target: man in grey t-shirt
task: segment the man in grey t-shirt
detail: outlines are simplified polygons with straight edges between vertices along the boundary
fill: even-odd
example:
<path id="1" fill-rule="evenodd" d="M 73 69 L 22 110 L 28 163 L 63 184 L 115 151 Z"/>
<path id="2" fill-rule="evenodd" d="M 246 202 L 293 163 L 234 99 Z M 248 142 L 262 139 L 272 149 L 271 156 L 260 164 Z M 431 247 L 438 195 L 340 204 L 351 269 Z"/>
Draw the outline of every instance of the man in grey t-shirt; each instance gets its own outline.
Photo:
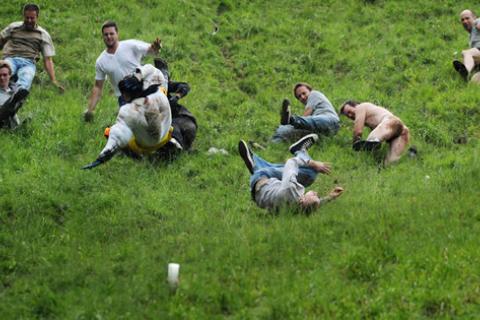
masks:
<path id="1" fill-rule="evenodd" d="M 296 139 L 310 133 L 315 133 L 321 135 L 332 135 L 336 134 L 339 128 L 339 118 L 333 106 L 326 96 L 322 93 L 312 89 L 312 86 L 306 83 L 297 83 L 294 87 L 294 95 L 305 107 L 304 112 L 302 116 L 292 115 L 291 113 L 289 100 L 285 99 L 282 104 L 280 125 L 277 129 L 272 139 L 275 143 L 286 140 Z"/>
<path id="2" fill-rule="evenodd" d="M 476 15 L 470 10 L 463 10 L 460 15 L 460 20 L 464 28 L 470 35 L 469 41 L 470 49 L 462 50 L 463 62 L 457 60 L 453 61 L 453 65 L 456 71 L 466 80 L 468 80 L 468 78 L 474 68 L 476 64 L 480 63 L 480 19 L 477 19 Z"/>

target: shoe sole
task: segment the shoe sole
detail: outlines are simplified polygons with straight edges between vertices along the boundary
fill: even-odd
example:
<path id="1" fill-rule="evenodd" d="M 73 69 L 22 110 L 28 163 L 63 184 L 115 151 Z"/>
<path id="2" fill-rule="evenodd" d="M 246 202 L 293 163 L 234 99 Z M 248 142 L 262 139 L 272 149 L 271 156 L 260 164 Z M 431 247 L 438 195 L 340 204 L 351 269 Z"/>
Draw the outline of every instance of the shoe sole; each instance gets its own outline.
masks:
<path id="1" fill-rule="evenodd" d="M 289 110 L 290 104 L 289 100 L 285 99 L 282 103 L 281 114 L 281 119 L 280 123 L 281 125 L 285 125 L 289 124 L 290 115 L 290 111 Z"/>
<path id="2" fill-rule="evenodd" d="M 289 148 L 290 153 L 295 154 L 295 152 L 297 152 L 300 147 L 305 141 L 309 139 L 313 139 L 314 143 L 318 140 L 318 135 L 314 133 L 310 134 L 309 134 L 303 137 L 291 145 Z M 313 143 L 312 144 L 313 146 Z"/>
<path id="3" fill-rule="evenodd" d="M 455 70 L 460 74 L 465 81 L 467 81 L 468 77 L 468 71 L 465 66 L 464 64 L 457 60 L 456 60 L 452 62 Z"/>
<path id="4" fill-rule="evenodd" d="M 238 147 L 238 149 L 239 153 L 243 160 L 246 166 L 250 173 L 251 174 L 255 173 L 254 172 L 253 167 L 253 161 L 251 153 L 245 141 L 241 140 L 240 141 Z"/>

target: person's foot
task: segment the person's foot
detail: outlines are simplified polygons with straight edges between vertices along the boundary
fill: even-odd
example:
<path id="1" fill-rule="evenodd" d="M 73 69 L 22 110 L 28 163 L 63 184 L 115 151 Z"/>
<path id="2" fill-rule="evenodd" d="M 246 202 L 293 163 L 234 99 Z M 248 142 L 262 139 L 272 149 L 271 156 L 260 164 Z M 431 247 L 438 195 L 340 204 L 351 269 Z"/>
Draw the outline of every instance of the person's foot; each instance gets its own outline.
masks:
<path id="1" fill-rule="evenodd" d="M 290 153 L 294 154 L 295 155 L 297 151 L 304 150 L 308 150 L 318 139 L 318 135 L 313 133 L 305 136 L 300 139 L 291 145 L 289 148 Z"/>
<path id="2" fill-rule="evenodd" d="M 8 108 L 14 113 L 15 113 L 19 110 L 29 93 L 29 91 L 23 88 L 18 88 L 20 89 L 16 90 L 12 97 L 10 101 L 8 101 Z"/>
<path id="3" fill-rule="evenodd" d="M 465 81 L 467 81 L 469 73 L 467 69 L 463 63 L 457 60 L 454 60 L 453 62 L 453 66 L 456 71 L 460 74 Z"/>
<path id="4" fill-rule="evenodd" d="M 288 99 L 284 99 L 282 103 L 281 111 L 280 113 L 281 117 L 280 121 L 281 125 L 286 125 L 290 123 L 291 112 L 290 109 L 290 102 Z"/>
<path id="5" fill-rule="evenodd" d="M 181 150 L 183 150 L 183 148 L 180 143 L 176 139 L 172 137 L 169 141 L 176 149 L 180 151 Z"/>
<path id="6" fill-rule="evenodd" d="M 252 152 L 250 151 L 246 142 L 242 140 L 240 140 L 238 145 L 238 149 L 239 153 L 243 160 L 247 168 L 252 175 L 254 172 L 254 163 L 252 155 Z"/>

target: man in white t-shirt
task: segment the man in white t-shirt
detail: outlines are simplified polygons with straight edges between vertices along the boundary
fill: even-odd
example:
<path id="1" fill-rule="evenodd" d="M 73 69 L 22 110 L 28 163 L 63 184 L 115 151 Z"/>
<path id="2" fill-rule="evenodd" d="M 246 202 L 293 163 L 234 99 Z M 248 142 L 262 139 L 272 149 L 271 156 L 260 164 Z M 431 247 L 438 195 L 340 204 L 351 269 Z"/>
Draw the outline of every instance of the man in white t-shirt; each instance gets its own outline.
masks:
<path id="1" fill-rule="evenodd" d="M 131 40 L 119 41 L 118 34 L 118 28 L 115 22 L 111 21 L 107 21 L 102 26 L 102 35 L 106 48 L 97 59 L 95 67 L 96 69 L 95 84 L 93 88 L 91 96 L 89 100 L 88 107 L 84 114 L 85 121 L 92 121 L 95 108 L 101 97 L 104 81 L 108 77 L 114 89 L 115 94 L 118 98 L 119 106 L 126 104 L 122 98 L 117 84 L 126 76 L 134 72 L 136 68 L 141 65 L 141 60 L 148 54 L 157 55 L 161 47 L 161 40 L 158 38 L 150 44 L 137 40 Z M 166 82 L 163 87 L 167 87 Z"/>

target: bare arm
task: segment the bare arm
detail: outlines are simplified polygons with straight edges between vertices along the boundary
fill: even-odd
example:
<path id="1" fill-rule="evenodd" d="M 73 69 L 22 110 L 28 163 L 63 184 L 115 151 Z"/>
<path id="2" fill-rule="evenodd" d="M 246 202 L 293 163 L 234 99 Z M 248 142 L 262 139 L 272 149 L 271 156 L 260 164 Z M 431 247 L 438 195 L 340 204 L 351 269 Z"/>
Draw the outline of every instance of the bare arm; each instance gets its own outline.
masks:
<path id="1" fill-rule="evenodd" d="M 320 198 L 320 205 L 322 205 L 325 203 L 335 199 L 341 195 L 344 191 L 345 190 L 341 187 L 338 186 L 334 188 L 327 196 Z"/>
<path id="2" fill-rule="evenodd" d="M 55 74 L 54 66 L 52 57 L 45 57 L 44 60 L 44 66 L 53 84 L 62 92 L 64 92 L 64 87 L 60 85 L 56 79 Z"/>
<path id="3" fill-rule="evenodd" d="M 92 90 L 87 109 L 84 113 L 85 122 L 86 121 L 92 121 L 93 119 L 93 113 L 101 97 L 104 83 L 104 80 L 95 80 L 95 84 Z"/>
<path id="4" fill-rule="evenodd" d="M 313 112 L 313 108 L 308 106 L 308 107 L 305 108 L 303 116 L 310 116 Z"/>
<path id="5" fill-rule="evenodd" d="M 354 125 L 353 134 L 353 140 L 355 141 L 361 139 L 361 138 L 365 124 L 366 114 L 366 106 L 362 104 L 360 104 L 356 106 L 355 115 Z"/>

